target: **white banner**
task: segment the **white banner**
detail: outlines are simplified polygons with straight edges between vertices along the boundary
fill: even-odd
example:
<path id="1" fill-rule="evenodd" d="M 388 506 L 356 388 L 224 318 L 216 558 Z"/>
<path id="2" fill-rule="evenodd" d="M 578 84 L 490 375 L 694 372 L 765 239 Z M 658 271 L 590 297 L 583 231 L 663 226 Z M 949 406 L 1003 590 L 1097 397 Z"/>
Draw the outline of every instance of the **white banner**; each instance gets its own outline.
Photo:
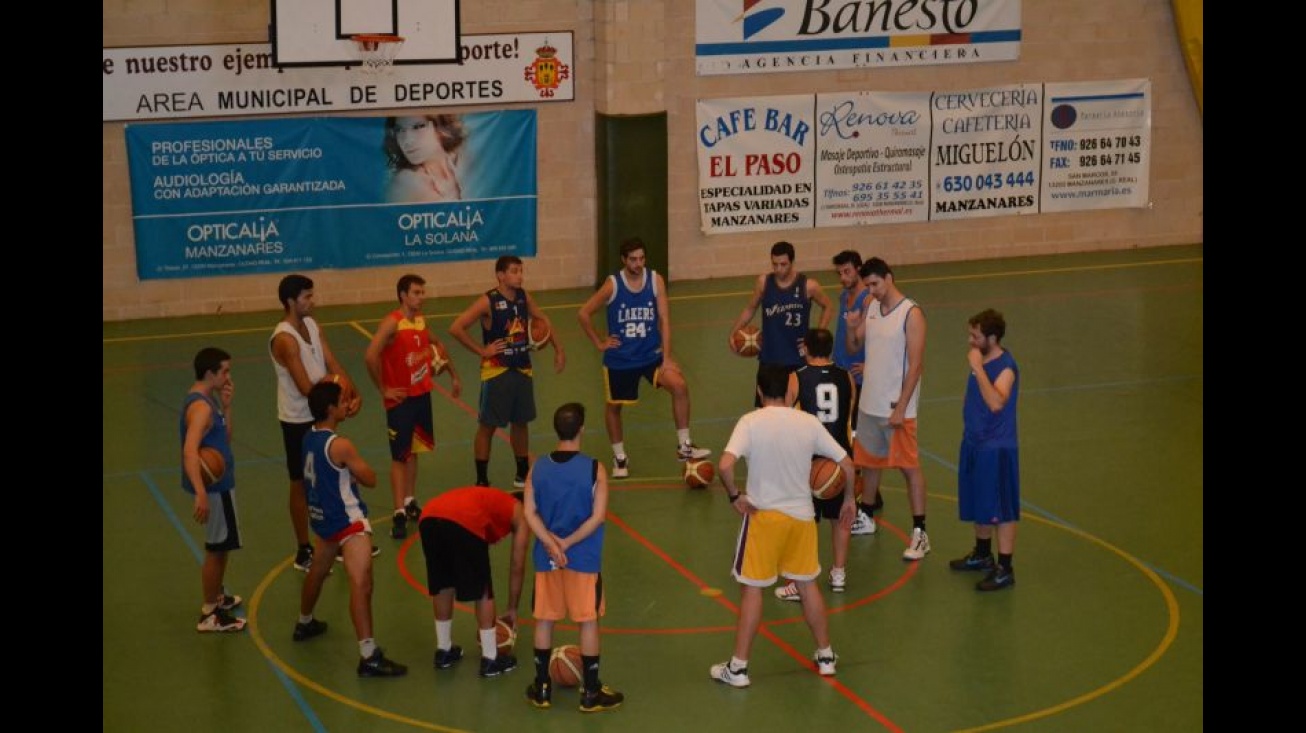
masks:
<path id="1" fill-rule="evenodd" d="M 515 103 L 572 101 L 574 97 L 574 62 L 571 31 L 560 32 L 462 36 L 463 64 L 397 65 L 384 74 L 366 74 L 358 67 L 294 67 L 279 69 L 271 64 L 271 45 L 266 43 L 189 46 L 110 48 L 103 49 L 103 121 L 290 114 Z"/>
<path id="2" fill-rule="evenodd" d="M 1042 103 L 1042 85 L 1035 84 L 953 92 L 937 92 L 932 95 L 933 135 L 930 161 L 933 184 L 930 203 L 931 221 L 1039 212 L 1038 183 Z"/>
<path id="3" fill-rule="evenodd" d="M 696 66 L 698 75 L 802 71 L 828 71 L 838 69 L 1007 61 L 1019 58 L 1021 35 L 1021 0 L 754 0 L 696 0 Z"/>
<path id="4" fill-rule="evenodd" d="M 813 227 L 813 201 L 815 133 L 813 128 L 814 98 L 809 94 L 748 99 L 725 99 L 703 100 L 697 102 L 699 186 L 702 231 L 757 231 Z"/>
<path id="5" fill-rule="evenodd" d="M 1147 207 L 1149 198 L 1151 84 L 1148 79 L 1137 79 L 1112 82 L 1046 84 L 1047 103 L 1043 120 L 1044 154 L 1042 185 L 1042 210 L 1046 212 L 1127 207 Z"/>
<path id="6" fill-rule="evenodd" d="M 817 128 L 818 132 L 816 225 L 826 227 L 921 221 L 928 221 L 928 198 L 930 135 L 930 94 L 915 92 L 862 92 L 817 95 Z"/>

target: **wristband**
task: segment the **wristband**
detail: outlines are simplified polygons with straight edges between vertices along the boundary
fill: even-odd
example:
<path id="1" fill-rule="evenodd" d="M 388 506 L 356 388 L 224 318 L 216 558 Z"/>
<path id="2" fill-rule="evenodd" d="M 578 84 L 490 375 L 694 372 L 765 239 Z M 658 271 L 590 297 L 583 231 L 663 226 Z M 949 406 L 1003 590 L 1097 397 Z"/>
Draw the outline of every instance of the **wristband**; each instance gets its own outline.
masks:
<path id="1" fill-rule="evenodd" d="M 740 492 L 728 497 L 731 504 L 735 503 L 743 494 L 743 492 Z"/>

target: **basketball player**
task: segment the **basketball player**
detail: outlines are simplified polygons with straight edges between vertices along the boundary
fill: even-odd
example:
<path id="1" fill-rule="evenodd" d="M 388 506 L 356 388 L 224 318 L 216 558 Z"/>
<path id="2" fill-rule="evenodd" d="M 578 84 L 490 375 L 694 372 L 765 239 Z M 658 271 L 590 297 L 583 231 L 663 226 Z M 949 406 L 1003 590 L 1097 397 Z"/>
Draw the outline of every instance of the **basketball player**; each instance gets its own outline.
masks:
<path id="1" fill-rule="evenodd" d="M 671 332 L 665 282 L 660 274 L 646 267 L 646 250 L 641 238 L 626 239 L 620 246 L 621 269 L 609 276 L 599 288 L 578 310 L 578 319 L 582 329 L 603 356 L 606 393 L 605 425 L 614 456 L 612 479 L 626 478 L 629 474 L 629 460 L 625 449 L 622 416 L 622 405 L 638 403 L 640 379 L 670 393 L 677 436 L 677 459 L 681 462 L 706 458 L 712 451 L 694 446 L 690 436 L 690 396 L 683 373 L 671 354 Z M 605 303 L 606 307 L 607 337 L 600 337 L 592 323 L 592 315 Z"/>

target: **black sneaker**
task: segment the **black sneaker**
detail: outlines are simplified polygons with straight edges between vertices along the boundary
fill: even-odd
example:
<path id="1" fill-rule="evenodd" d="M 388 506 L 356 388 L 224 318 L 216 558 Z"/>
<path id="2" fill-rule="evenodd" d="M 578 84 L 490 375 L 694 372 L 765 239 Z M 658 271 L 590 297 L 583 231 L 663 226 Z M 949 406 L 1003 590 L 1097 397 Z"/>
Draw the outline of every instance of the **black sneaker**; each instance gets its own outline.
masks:
<path id="1" fill-rule="evenodd" d="M 995 560 L 991 554 L 983 556 L 977 555 L 974 550 L 963 558 L 956 559 L 949 562 L 949 566 L 952 570 L 959 571 L 990 571 L 994 569 L 995 565 Z"/>
<path id="2" fill-rule="evenodd" d="M 396 677 L 406 675 L 408 667 L 384 657 L 382 650 L 378 647 L 371 657 L 360 659 L 357 669 L 358 677 Z"/>
<path id="3" fill-rule="evenodd" d="M 409 499 L 405 504 L 403 510 L 407 518 L 415 522 L 419 520 L 421 512 L 421 508 L 414 499 Z"/>
<path id="4" fill-rule="evenodd" d="M 1014 570 L 1001 568 L 1003 567 L 999 566 L 990 571 L 988 575 L 976 585 L 976 590 L 981 591 L 995 591 L 1011 587 L 1015 585 Z"/>
<path id="5" fill-rule="evenodd" d="M 582 692 L 579 708 L 580 712 L 597 712 L 618 708 L 624 701 L 624 694 L 614 690 L 603 684 L 597 691 L 591 691 L 587 690 Z"/>
<path id="6" fill-rule="evenodd" d="M 546 709 L 551 707 L 551 699 L 552 683 L 549 681 L 540 682 L 536 681 L 526 688 L 526 696 L 529 703 L 536 708 Z"/>
<path id="7" fill-rule="evenodd" d="M 464 653 L 460 645 L 454 645 L 448 650 L 437 649 L 434 654 L 434 667 L 437 669 L 445 669 L 449 668 L 462 659 Z"/>
<path id="8" fill-rule="evenodd" d="M 407 522 L 407 517 L 403 510 L 398 510 L 393 514 L 392 522 L 391 537 L 395 539 L 402 539 L 406 538 L 407 534 L 406 526 Z"/>
<path id="9" fill-rule="evenodd" d="M 293 640 L 297 642 L 307 640 L 325 633 L 327 629 L 327 623 L 315 618 L 306 623 L 296 623 L 293 634 Z"/>
<path id="10" fill-rule="evenodd" d="M 223 594 L 223 599 L 219 604 L 219 608 L 224 611 L 230 611 L 242 605 L 243 601 L 242 597 L 238 595 Z"/>
<path id="11" fill-rule="evenodd" d="M 303 572 L 308 572 L 312 563 L 314 551 L 311 545 L 306 545 L 298 548 L 293 565 L 294 569 Z"/>
<path id="12" fill-rule="evenodd" d="M 202 615 L 197 625 L 197 632 L 238 632 L 244 629 L 246 624 L 246 619 L 233 616 L 221 608 L 215 608 L 210 613 Z"/>
<path id="13" fill-rule="evenodd" d="M 485 678 L 496 677 L 504 673 L 511 671 L 516 668 L 517 664 L 516 656 L 501 654 L 493 659 L 482 657 L 478 675 Z"/>

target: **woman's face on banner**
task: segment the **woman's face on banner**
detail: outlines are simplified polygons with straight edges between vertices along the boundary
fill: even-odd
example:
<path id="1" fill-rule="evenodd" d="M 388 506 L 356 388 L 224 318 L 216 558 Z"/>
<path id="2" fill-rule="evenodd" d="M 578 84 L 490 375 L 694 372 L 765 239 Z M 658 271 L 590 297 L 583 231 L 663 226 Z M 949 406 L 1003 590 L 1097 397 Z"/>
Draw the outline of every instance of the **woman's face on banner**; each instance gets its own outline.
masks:
<path id="1" fill-rule="evenodd" d="M 426 117 L 397 117 L 394 129 L 396 143 L 410 164 L 419 165 L 444 152 L 434 123 Z"/>

